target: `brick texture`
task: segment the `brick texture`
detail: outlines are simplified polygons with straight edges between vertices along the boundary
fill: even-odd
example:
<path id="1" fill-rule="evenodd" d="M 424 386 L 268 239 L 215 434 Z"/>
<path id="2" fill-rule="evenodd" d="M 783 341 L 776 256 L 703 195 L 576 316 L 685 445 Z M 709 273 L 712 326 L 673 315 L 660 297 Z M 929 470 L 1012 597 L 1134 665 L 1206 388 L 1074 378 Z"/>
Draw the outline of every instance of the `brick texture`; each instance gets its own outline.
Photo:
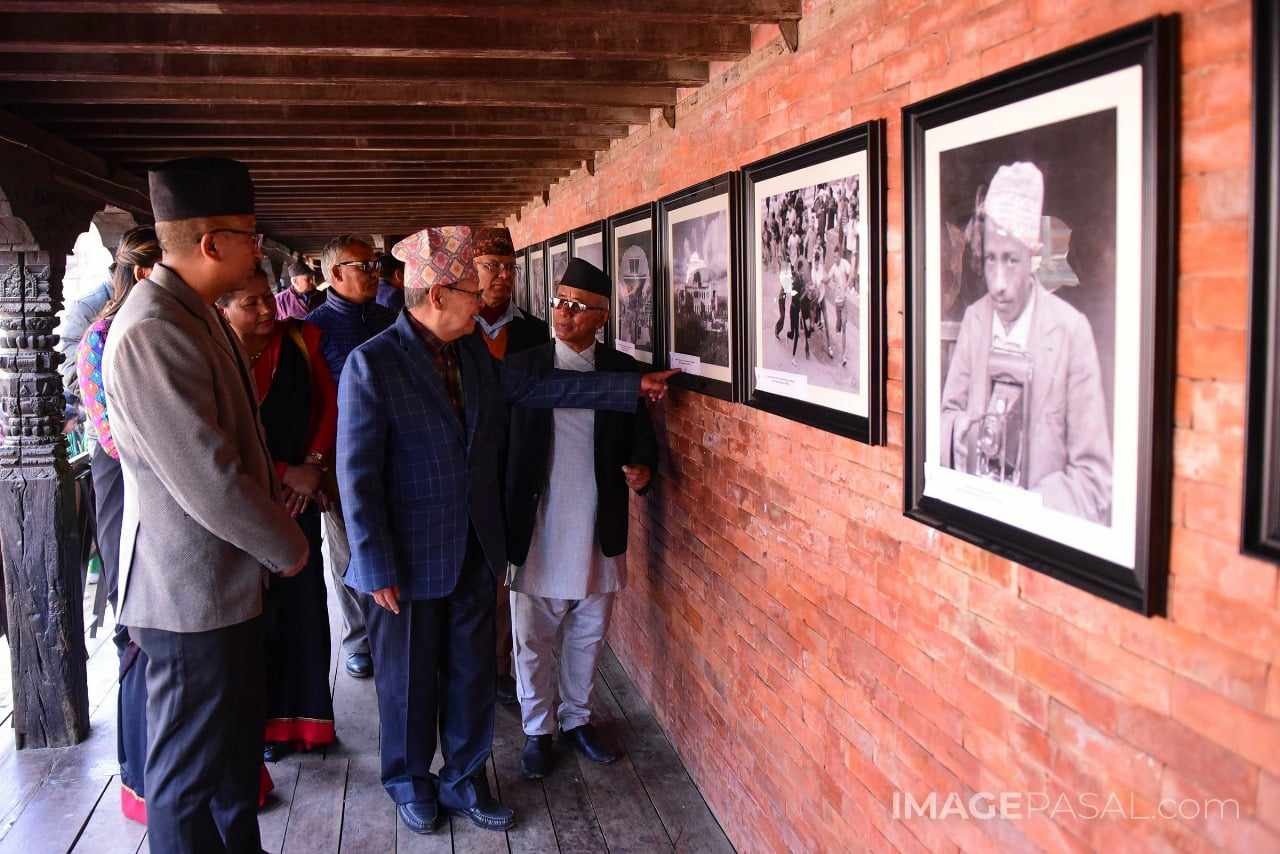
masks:
<path id="1" fill-rule="evenodd" d="M 1280 596 L 1276 566 L 1238 555 L 1246 354 L 1250 122 L 1249 0 L 807 0 L 798 53 L 789 54 L 771 27 L 756 27 L 753 53 L 680 102 L 674 131 L 656 117 L 598 158 L 596 177 L 577 171 L 509 222 L 519 245 L 550 237 L 843 127 L 879 116 L 888 119 L 889 446 L 871 448 L 769 415 L 691 393 L 675 392 L 658 413 L 667 452 L 652 495 L 632 501 L 631 579 L 615 610 L 610 639 L 734 843 L 743 851 L 1280 851 Z M 1155 14 L 1182 14 L 1181 256 L 1169 617 L 1145 619 L 902 517 L 903 335 L 901 106 Z M 1072 799 L 1078 809 L 991 820 L 893 818 L 895 794 L 1041 792 Z M 1116 794 L 1125 811 L 1091 817 L 1077 806 L 1088 793 Z M 1226 815 L 1192 813 L 1185 799 L 1231 799 Z"/>

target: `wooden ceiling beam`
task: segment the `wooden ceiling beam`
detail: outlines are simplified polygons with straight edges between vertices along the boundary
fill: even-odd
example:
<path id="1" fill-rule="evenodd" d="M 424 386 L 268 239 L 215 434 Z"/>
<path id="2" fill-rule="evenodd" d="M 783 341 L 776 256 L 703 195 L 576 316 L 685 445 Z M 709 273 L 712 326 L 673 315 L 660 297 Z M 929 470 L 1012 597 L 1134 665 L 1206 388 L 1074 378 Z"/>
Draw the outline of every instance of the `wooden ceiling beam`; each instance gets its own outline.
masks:
<path id="1" fill-rule="evenodd" d="M 125 153 L 180 151 L 194 153 L 232 149 L 251 150 L 264 153 L 303 152 L 367 152 L 373 154 L 415 152 L 488 152 L 496 154 L 513 153 L 522 156 L 527 153 L 556 156 L 572 156 L 578 153 L 591 153 L 608 147 L 608 140 L 584 138 L 548 139 L 460 139 L 408 138 L 380 139 L 319 137 L 288 140 L 245 138 L 210 140 L 176 139 L 109 139 L 85 138 L 76 140 L 84 148 L 109 156 L 119 156 Z"/>
<path id="2" fill-rule="evenodd" d="M 754 24 L 799 19 L 802 11 L 800 0 L 665 0 L 660 4 L 647 0 L 540 0 L 536 4 L 514 0 L 417 0 L 408 3 L 403 0 L 135 0 L 126 4 L 109 0 L 0 0 L 0 12 L 56 14 L 91 14 L 116 13 L 125 8 L 136 14 L 234 15 L 281 15 L 336 16 L 358 18 L 374 15 L 389 17 L 498 17 L 541 21 L 548 16 L 566 20 L 607 21 L 620 17 L 655 22 L 682 23 L 725 23 Z"/>
<path id="3" fill-rule="evenodd" d="M 157 104 L 75 103 L 45 104 L 14 104 L 14 111 L 29 121 L 41 124 L 66 120 L 82 123 L 93 122 L 116 125 L 126 120 L 130 126 L 151 123 L 201 123 L 227 126 L 244 122 L 286 125 L 333 124 L 347 126 L 357 122 L 369 125 L 399 123 L 419 125 L 495 125 L 516 122 L 539 124 L 568 123 L 596 123 L 622 126 L 647 124 L 650 118 L 649 107 L 603 106 L 548 107 L 433 106 L 360 104 L 345 106 L 339 114 L 299 103 L 253 104 L 207 104 L 199 103 Z"/>
<path id="4" fill-rule="evenodd" d="M 293 124 L 247 123 L 185 124 L 181 123 L 85 122 L 64 121 L 40 123 L 49 131 L 71 140 L 144 139 L 160 138 L 208 140 L 249 138 L 265 140 L 328 137 L 340 134 L 352 134 L 360 138 L 385 140 L 400 137 L 443 139 L 552 139 L 583 138 L 604 141 L 626 137 L 626 126 L 598 123 L 564 123 L 451 124 L 367 123 L 336 120 L 330 123 Z"/>
<path id="5" fill-rule="evenodd" d="M 676 87 L 628 85 L 513 84 L 498 86 L 476 83 L 453 83 L 435 86 L 429 81 L 409 84 L 399 83 L 368 85 L 332 84 L 307 82 L 289 86 L 244 84 L 210 86 L 198 83 L 118 83 L 98 85 L 62 82 L 0 82 L 0 104 L 87 104 L 174 105 L 207 104 L 264 105 L 283 104 L 311 107 L 342 107 L 354 105 L 503 107 L 536 106 L 544 107 L 619 106 L 645 109 L 675 105 Z"/>
<path id="6" fill-rule="evenodd" d="M 410 58 L 575 59 L 738 60 L 750 51 L 750 27 L 745 24 L 704 23 L 694 26 L 662 26 L 617 14 L 596 22 L 561 18 L 534 4 L 537 15 L 536 26 L 526 19 L 474 17 L 431 17 L 351 16 L 351 26 L 336 27 L 330 19 L 301 12 L 281 15 L 199 15 L 115 13 L 27 14 L 0 14 L 0 51 L 30 53 L 155 53 L 286 54 Z"/>
<path id="7" fill-rule="evenodd" d="M 361 165 L 432 164 L 442 168 L 464 167 L 469 163 L 484 163 L 488 167 L 508 170 L 509 174 L 519 174 L 524 167 L 551 168 L 571 171 L 580 167 L 582 160 L 535 153 L 521 156 L 508 152 L 471 151 L 449 152 L 388 152 L 366 153 L 355 151 L 338 151 L 322 152 L 312 155 L 299 152 L 270 153 L 247 149 L 218 149 L 218 155 L 239 160 L 252 168 L 255 164 L 298 165 L 307 163 L 327 164 L 340 169 L 345 164 Z M 121 157 L 121 162 L 127 165 L 159 163 L 183 155 L 186 149 L 179 149 L 145 156 Z"/>
<path id="8" fill-rule="evenodd" d="M 430 59 L 328 57 L 277 55 L 167 54 L 54 54 L 0 53 L 0 80 L 36 82 L 51 81 L 102 83 L 169 83 L 293 85 L 315 80 L 333 84 L 409 84 L 470 82 L 503 85 L 513 83 L 603 83 L 619 85 L 700 86 L 709 80 L 708 63 L 697 61 L 627 60 L 548 60 Z"/>

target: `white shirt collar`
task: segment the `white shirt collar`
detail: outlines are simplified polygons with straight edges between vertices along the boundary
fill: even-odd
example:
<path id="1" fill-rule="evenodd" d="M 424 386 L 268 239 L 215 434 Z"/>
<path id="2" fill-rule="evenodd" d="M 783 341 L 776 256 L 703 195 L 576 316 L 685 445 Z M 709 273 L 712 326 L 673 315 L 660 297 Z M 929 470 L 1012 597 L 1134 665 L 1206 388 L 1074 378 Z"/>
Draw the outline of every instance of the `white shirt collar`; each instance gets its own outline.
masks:
<path id="1" fill-rule="evenodd" d="M 595 366 L 596 341 L 580 353 L 559 339 L 555 338 L 555 360 L 557 368 L 572 370 L 593 370 Z"/>
<path id="2" fill-rule="evenodd" d="M 491 339 L 495 338 L 503 327 L 514 319 L 516 309 L 514 300 L 508 300 L 506 311 L 492 324 L 488 323 L 478 312 L 475 316 L 475 320 L 485 334 Z"/>
<path id="3" fill-rule="evenodd" d="M 992 346 L 1001 349 L 1027 352 L 1031 321 L 1035 304 L 1038 298 L 1037 292 L 1040 288 L 1039 282 L 1033 279 L 1031 283 L 1031 295 L 1023 311 L 1010 327 L 1006 328 L 998 314 L 993 311 L 992 336 Z"/>

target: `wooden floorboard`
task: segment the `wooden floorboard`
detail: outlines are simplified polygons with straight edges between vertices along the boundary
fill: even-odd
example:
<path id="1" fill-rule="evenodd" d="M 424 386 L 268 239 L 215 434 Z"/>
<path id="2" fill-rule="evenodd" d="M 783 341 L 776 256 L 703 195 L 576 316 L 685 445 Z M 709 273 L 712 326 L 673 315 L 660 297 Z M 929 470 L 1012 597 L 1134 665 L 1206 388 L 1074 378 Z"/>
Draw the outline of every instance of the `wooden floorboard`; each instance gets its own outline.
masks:
<path id="1" fill-rule="evenodd" d="M 628 725 L 617 730 L 623 737 L 622 747 L 626 750 L 677 851 L 693 854 L 728 854 L 733 848 L 660 727 L 611 650 L 606 647 L 599 669 Z"/>
<path id="2" fill-rule="evenodd" d="M 646 854 L 650 852 L 671 851 L 673 847 L 660 818 L 629 756 L 625 755 L 609 766 L 595 764 L 575 752 L 572 756 L 581 772 L 597 819 L 611 854 Z M 592 698 L 592 722 L 608 742 L 625 747 L 626 739 L 622 730 L 628 725 L 603 679 L 598 672 Z"/>
<path id="3" fill-rule="evenodd" d="M 517 813 L 516 825 L 505 834 L 480 829 L 464 818 L 447 818 L 433 834 L 419 836 L 405 830 L 379 781 L 377 693 L 372 680 L 353 680 L 339 664 L 337 628 L 334 624 L 333 686 L 338 742 L 326 751 L 294 755 L 269 767 L 276 788 L 259 816 L 263 848 L 272 854 L 384 854 L 624 854 L 628 852 L 733 852 L 728 842 L 651 713 L 610 651 L 603 656 L 593 699 L 593 714 L 607 737 L 628 754 L 612 766 L 597 766 L 556 742 L 556 767 L 547 779 L 531 782 L 520 775 L 520 754 L 524 741 L 518 706 L 497 708 L 493 756 L 487 770 L 493 792 Z M 87 854 L 148 854 L 144 829 L 120 815 L 115 723 L 116 657 L 109 624 L 87 645 L 92 716 L 90 738 L 77 747 L 55 750 L 15 751 L 11 726 L 0 727 L 0 854 L 32 854 L 73 850 Z M 341 621 L 331 594 L 332 623 Z"/>
<path id="4" fill-rule="evenodd" d="M 302 762 L 281 854 L 312 854 L 316 852 L 336 852 L 339 846 L 347 781 L 348 760 L 343 758 L 326 761 L 314 758 Z"/>
<path id="5" fill-rule="evenodd" d="M 296 760 L 276 763 L 268 766 L 274 786 L 259 814 L 259 823 L 262 848 L 270 854 L 281 854 L 300 771 L 300 765 Z"/>
<path id="6" fill-rule="evenodd" d="M 542 782 L 523 779 L 520 772 L 520 752 L 524 743 L 518 707 L 499 705 L 495 715 L 495 731 L 493 747 L 494 793 L 507 806 L 515 811 L 517 818 L 516 825 L 507 833 L 511 854 L 531 854 L 560 850 Z"/>
<path id="7" fill-rule="evenodd" d="M 120 782 L 118 776 L 113 776 L 73 849 L 78 854 L 133 854 L 139 849 L 146 832 L 145 826 L 126 818 L 120 810 Z"/>

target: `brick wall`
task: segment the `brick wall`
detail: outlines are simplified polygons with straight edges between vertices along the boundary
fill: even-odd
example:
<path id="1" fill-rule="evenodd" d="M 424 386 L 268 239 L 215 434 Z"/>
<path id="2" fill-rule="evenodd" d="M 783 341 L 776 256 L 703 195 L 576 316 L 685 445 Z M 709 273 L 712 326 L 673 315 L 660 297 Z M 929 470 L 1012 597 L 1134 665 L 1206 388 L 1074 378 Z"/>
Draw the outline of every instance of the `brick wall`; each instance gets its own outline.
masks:
<path id="1" fill-rule="evenodd" d="M 657 119 L 601 156 L 596 177 L 577 172 L 510 222 L 519 245 L 548 237 L 871 117 L 888 118 L 889 447 L 871 448 L 750 409 L 679 392 L 664 407 L 669 454 L 654 496 L 632 502 L 631 583 L 615 612 L 611 642 L 649 701 L 732 840 L 744 851 L 933 850 L 1280 851 L 1280 622 L 1276 566 L 1238 555 L 1247 313 L 1250 5 L 1244 0 L 851 0 L 807 5 L 798 54 L 787 54 L 773 27 L 757 27 L 754 52 L 679 104 L 675 132 Z M 900 107 L 919 99 L 1157 13 L 1183 13 L 1181 241 L 1171 584 L 1168 618 L 1145 619 L 906 519 L 901 514 L 903 455 L 903 218 Z M 1021 820 L 893 820 L 893 792 L 1118 793 L 1125 809 L 1149 817 L 1163 798 L 1235 798 L 1243 816 L 1148 820 L 1041 814 Z"/>

